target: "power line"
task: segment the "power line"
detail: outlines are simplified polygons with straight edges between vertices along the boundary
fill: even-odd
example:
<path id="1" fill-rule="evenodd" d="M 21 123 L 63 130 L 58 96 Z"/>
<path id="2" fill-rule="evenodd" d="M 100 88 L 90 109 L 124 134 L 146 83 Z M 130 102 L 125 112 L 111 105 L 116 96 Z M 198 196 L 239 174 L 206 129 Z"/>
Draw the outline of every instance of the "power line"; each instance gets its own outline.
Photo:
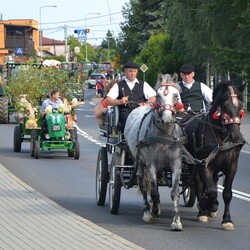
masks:
<path id="1" fill-rule="evenodd" d="M 56 24 L 65 23 L 69 23 L 76 22 L 85 21 L 85 18 L 81 19 L 72 20 L 62 21 L 53 22 L 45 23 L 41 23 L 44 25 Z M 87 20 L 94 19 L 99 19 L 105 17 L 109 17 L 110 15 L 111 14 L 107 14 L 105 15 L 98 15 L 100 16 L 86 18 Z M 122 13 L 121 11 L 119 12 L 112 13 L 112 15 L 116 15 Z"/>

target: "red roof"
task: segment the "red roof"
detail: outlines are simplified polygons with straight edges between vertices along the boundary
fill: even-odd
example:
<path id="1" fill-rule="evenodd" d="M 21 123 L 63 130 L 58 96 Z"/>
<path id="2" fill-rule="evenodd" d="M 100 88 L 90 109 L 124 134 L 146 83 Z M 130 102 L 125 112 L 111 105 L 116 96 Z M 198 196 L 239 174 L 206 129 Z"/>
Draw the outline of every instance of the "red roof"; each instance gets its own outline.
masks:
<path id="1" fill-rule="evenodd" d="M 52 39 L 44 37 L 42 37 L 42 44 L 45 45 L 65 45 L 65 42 L 63 41 Z"/>

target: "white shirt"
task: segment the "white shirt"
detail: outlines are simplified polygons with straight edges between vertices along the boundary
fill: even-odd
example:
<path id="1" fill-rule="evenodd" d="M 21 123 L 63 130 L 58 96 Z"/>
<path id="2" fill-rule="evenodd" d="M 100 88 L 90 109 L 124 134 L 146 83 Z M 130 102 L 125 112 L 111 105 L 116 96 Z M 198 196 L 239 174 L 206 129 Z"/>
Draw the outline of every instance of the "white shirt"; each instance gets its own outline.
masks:
<path id="1" fill-rule="evenodd" d="M 143 89 L 144 95 L 147 100 L 153 96 L 156 96 L 156 93 L 154 89 L 146 82 L 144 82 L 144 83 Z M 113 99 L 117 99 L 117 98 L 119 94 L 119 88 L 117 83 L 115 83 L 107 95 L 109 97 Z M 125 80 L 127 84 L 131 91 L 133 89 L 136 83 L 139 84 L 140 84 L 137 78 L 132 82 L 131 82 L 127 79 L 125 79 Z"/>
<path id="2" fill-rule="evenodd" d="M 201 92 L 204 100 L 207 101 L 208 104 L 211 104 L 212 102 L 212 97 L 213 91 L 205 84 L 201 82 L 200 81 L 201 87 Z M 194 82 L 188 84 L 183 81 L 182 80 L 183 85 L 189 89 L 192 87 L 195 81 L 192 81 Z"/>

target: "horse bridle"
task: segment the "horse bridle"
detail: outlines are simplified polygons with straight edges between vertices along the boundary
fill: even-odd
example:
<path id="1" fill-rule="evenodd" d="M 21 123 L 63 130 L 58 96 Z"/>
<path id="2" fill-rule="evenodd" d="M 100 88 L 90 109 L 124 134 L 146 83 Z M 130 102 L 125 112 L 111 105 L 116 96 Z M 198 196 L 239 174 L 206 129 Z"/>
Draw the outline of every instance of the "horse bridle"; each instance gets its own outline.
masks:
<path id="1" fill-rule="evenodd" d="M 230 117 L 226 112 L 222 111 L 220 105 L 214 113 L 213 116 L 214 121 L 215 120 L 222 119 L 222 123 L 223 125 L 238 124 L 240 125 L 242 119 L 245 115 L 244 111 L 241 108 L 240 112 L 240 116 Z M 228 86 L 229 89 L 231 94 L 230 95 L 232 99 L 232 102 L 235 107 L 238 107 L 239 103 L 238 96 L 234 91 L 233 87 L 232 86 Z"/>
<path id="2" fill-rule="evenodd" d="M 183 104 L 181 103 L 177 100 L 174 105 L 167 104 L 163 105 L 161 103 L 157 102 L 153 104 L 153 106 L 154 110 L 158 110 L 158 111 L 160 114 L 165 111 L 171 111 L 174 116 L 177 112 L 177 110 L 181 110 L 183 108 Z M 172 83 L 163 83 L 159 86 L 161 87 L 165 86 L 165 88 L 163 92 L 164 95 L 167 96 L 169 92 L 168 87 L 170 86 L 174 86 L 174 84 Z"/>

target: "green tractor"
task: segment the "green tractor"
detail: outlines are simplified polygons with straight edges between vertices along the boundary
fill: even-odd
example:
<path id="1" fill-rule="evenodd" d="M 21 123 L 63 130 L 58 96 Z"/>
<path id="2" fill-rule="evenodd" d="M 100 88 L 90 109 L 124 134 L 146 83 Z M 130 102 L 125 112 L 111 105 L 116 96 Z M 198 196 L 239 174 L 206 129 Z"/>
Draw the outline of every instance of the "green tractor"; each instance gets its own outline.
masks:
<path id="1" fill-rule="evenodd" d="M 80 156 L 80 146 L 77 140 L 77 131 L 76 127 L 72 126 L 72 122 L 73 118 L 71 114 L 67 115 L 57 112 L 53 112 L 46 115 L 42 118 L 41 127 L 40 129 L 32 129 L 31 131 L 30 144 L 31 156 L 35 158 L 35 159 L 39 159 L 41 150 L 63 149 L 67 150 L 68 157 L 74 157 L 74 159 L 78 160 Z"/>
<path id="2" fill-rule="evenodd" d="M 8 86 L 12 77 L 15 77 L 19 75 L 22 67 L 26 67 L 27 69 L 31 66 L 34 68 L 38 68 L 42 65 L 39 63 L 33 63 L 30 65 L 26 64 L 28 63 L 14 62 L 7 62 L 4 66 L 4 68 L 1 64 L 0 71 L 0 124 L 5 124 L 9 123 L 10 119 L 10 115 L 11 113 L 15 113 L 16 109 L 15 108 L 11 102 L 13 97 L 11 93 L 8 92 Z"/>

